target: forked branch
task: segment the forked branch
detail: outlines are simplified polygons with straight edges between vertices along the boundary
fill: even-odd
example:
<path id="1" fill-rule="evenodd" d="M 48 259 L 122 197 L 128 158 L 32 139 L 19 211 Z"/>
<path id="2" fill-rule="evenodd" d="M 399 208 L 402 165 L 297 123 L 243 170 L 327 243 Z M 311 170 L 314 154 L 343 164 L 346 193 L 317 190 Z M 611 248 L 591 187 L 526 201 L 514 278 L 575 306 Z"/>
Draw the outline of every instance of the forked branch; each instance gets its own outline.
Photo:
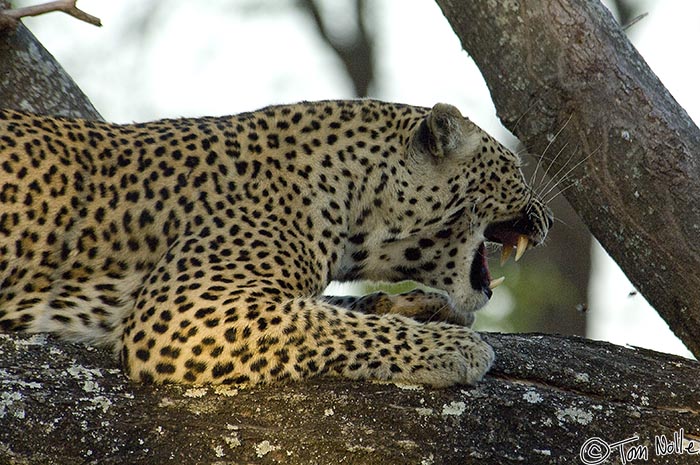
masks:
<path id="1" fill-rule="evenodd" d="M 96 26 L 102 26 L 100 19 L 81 10 L 76 6 L 77 0 L 57 0 L 41 4 L 18 8 L 0 10 L 0 31 L 7 29 L 15 29 L 19 23 L 20 18 L 31 16 L 36 16 L 47 13 L 57 11 L 63 12 L 80 20 Z"/>

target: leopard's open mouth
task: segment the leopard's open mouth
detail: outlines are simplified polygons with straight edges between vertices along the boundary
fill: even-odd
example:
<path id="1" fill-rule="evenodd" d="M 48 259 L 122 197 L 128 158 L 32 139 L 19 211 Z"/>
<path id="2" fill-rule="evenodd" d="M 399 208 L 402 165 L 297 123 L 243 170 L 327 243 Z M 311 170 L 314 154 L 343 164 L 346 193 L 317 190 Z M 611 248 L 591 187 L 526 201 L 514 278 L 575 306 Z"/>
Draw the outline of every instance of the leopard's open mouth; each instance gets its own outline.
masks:
<path id="1" fill-rule="evenodd" d="M 505 263 L 515 250 L 515 261 L 519 260 L 528 249 L 540 244 L 544 239 L 532 220 L 527 214 L 523 213 L 520 217 L 505 221 L 493 223 L 487 226 L 484 233 L 485 241 L 480 244 L 475 253 L 470 272 L 470 283 L 473 289 L 482 291 L 489 299 L 492 295 L 492 290 L 504 282 L 504 277 L 492 279 L 489 270 L 485 242 L 489 242 L 501 244 L 501 264 Z"/>

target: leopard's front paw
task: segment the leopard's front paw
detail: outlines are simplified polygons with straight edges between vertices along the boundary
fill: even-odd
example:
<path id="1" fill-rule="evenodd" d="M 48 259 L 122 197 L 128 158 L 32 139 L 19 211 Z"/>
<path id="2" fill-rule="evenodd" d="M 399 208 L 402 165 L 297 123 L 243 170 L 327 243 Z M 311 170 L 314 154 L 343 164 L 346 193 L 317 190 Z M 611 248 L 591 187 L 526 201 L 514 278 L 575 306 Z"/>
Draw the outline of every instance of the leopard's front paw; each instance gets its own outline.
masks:
<path id="1" fill-rule="evenodd" d="M 430 342 L 431 348 L 425 351 L 420 369 L 413 370 L 411 374 L 412 381 L 437 387 L 444 387 L 459 384 L 474 385 L 482 379 L 493 363 L 495 355 L 490 345 L 483 341 L 477 333 L 467 328 L 435 323 L 425 325 L 434 328 L 433 338 Z"/>
<path id="2" fill-rule="evenodd" d="M 484 376 L 491 367 L 495 359 L 495 355 L 491 346 L 487 343 L 475 332 L 471 332 L 470 337 L 465 340 L 462 340 L 460 346 L 462 355 L 467 363 L 464 363 L 460 372 L 460 384 L 467 384 L 472 385 L 482 380 Z"/>

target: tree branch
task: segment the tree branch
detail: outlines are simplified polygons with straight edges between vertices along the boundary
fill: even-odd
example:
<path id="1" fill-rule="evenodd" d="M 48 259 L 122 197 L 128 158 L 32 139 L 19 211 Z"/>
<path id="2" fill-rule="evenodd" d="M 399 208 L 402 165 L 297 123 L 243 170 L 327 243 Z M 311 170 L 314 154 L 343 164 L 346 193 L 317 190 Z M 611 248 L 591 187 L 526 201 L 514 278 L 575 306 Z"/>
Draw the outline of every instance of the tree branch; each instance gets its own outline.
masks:
<path id="1" fill-rule="evenodd" d="M 63 12 L 80 20 L 96 26 L 102 26 L 100 19 L 81 10 L 76 6 L 77 0 L 58 0 L 42 4 L 19 8 L 6 10 L 0 10 L 0 30 L 8 28 L 16 29 L 20 19 L 24 17 L 41 15 L 50 12 L 59 11 Z"/>
<path id="2" fill-rule="evenodd" d="M 333 38 L 329 32 L 324 21 L 320 10 L 315 0 L 301 0 L 301 5 L 310 15 L 322 40 L 330 47 L 341 61 L 352 81 L 357 97 L 364 97 L 368 95 L 370 85 L 374 76 L 373 52 L 374 47 L 365 23 L 365 0 L 355 0 L 354 4 L 357 27 L 354 37 L 347 43 L 343 43 Z"/>
<path id="3" fill-rule="evenodd" d="M 574 464 L 586 439 L 597 436 L 609 444 L 637 435 L 639 444 L 650 447 L 651 463 L 678 464 L 685 459 L 676 454 L 656 457 L 653 440 L 658 434 L 670 438 L 683 427 L 686 439 L 700 439 L 700 387 L 697 382 L 698 362 L 643 350 L 628 349 L 601 342 L 553 336 L 486 334 L 498 357 L 492 372 L 477 386 L 439 390 L 328 378 L 277 386 L 233 387 L 145 386 L 129 383 L 108 353 L 76 344 L 58 343 L 44 335 L 0 335 L 0 457 L 8 457 L 10 463 L 41 464 L 85 463 L 89 464 L 194 463 L 273 463 L 298 464 L 321 463 L 403 464 Z"/>
<path id="4" fill-rule="evenodd" d="M 49 52 L 42 46 L 25 26 L 20 24 L 14 33 L 0 32 L 0 103 L 1 107 L 33 112 L 39 114 L 78 117 L 95 120 L 103 119 L 86 96 Z"/>
<path id="5" fill-rule="evenodd" d="M 700 272 L 700 243 L 697 239 L 700 229 L 700 165 L 700 131 L 660 82 L 628 40 L 608 10 L 597 1 L 558 0 L 531 0 L 505 10 L 500 2 L 475 2 L 463 0 L 436 0 L 466 49 L 472 56 L 485 77 L 501 120 L 533 153 L 545 155 L 561 153 L 550 172 L 565 172 L 574 184 L 564 194 L 596 237 L 678 336 L 695 355 L 700 357 Z M 552 139 L 561 130 L 559 137 Z"/>

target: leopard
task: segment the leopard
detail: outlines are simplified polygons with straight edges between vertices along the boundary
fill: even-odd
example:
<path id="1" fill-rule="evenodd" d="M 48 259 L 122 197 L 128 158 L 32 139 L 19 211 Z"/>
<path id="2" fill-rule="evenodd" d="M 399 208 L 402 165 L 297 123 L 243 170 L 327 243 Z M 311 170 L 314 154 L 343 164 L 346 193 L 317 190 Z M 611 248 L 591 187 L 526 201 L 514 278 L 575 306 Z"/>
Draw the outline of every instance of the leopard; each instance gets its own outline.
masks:
<path id="1" fill-rule="evenodd" d="M 552 213 L 523 178 L 520 158 L 449 104 L 439 103 L 431 108 L 363 99 L 308 102 L 272 106 L 231 116 L 165 119 L 146 123 L 120 124 L 31 114 L 8 109 L 0 109 L 0 330 L 55 334 L 64 340 L 112 348 L 128 378 L 140 383 L 251 384 L 294 381 L 321 375 L 438 387 L 478 384 L 494 362 L 494 351 L 472 327 L 475 311 L 487 304 L 500 280 L 491 279 L 487 251 L 500 244 L 503 256 L 521 253 L 543 242 L 552 224 Z M 419 282 L 428 288 L 395 295 L 384 293 L 355 297 L 323 295 L 328 283 L 358 280 Z"/>

